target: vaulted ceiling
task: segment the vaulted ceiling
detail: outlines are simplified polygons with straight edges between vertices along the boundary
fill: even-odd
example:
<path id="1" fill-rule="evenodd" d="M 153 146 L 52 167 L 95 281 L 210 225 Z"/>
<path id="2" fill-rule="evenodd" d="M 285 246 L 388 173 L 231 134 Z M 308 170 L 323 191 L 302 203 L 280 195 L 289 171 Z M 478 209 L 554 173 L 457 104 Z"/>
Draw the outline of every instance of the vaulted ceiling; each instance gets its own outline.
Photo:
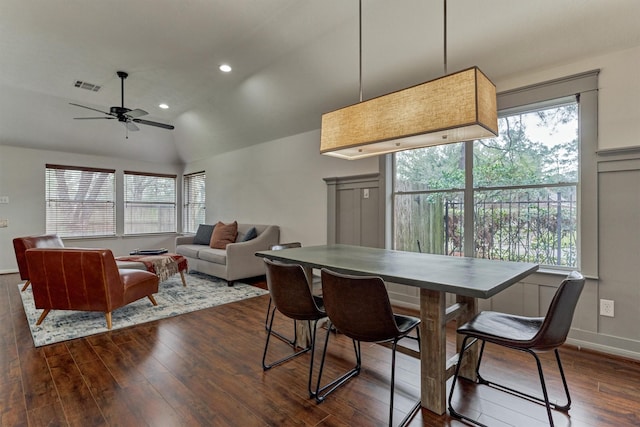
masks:
<path id="1" fill-rule="evenodd" d="M 6 145 L 138 159 L 155 162 L 185 163 L 246 146 L 318 128 L 322 112 L 358 102 L 358 0 L 0 0 L 0 145 Z M 447 60 L 449 73 L 477 64 L 494 81 L 528 71 L 640 45 L 640 1 L 634 0 L 539 0 L 526 2 L 509 0 L 448 0 Z M 443 75 L 443 0 L 362 0 L 362 86 L 365 99 Z M 101 114 L 69 105 L 71 101 L 104 111 L 121 103 L 118 69 L 130 73 L 125 85 L 125 107 L 146 109 L 149 120 L 174 124 L 175 131 L 140 125 L 141 131 L 126 134 L 125 127 L 113 120 L 74 120 L 74 117 L 95 117 Z M 77 79 L 101 86 L 98 93 L 74 87 Z M 217 67 L 226 62 L 234 69 L 225 75 Z M 169 104 L 169 110 L 159 109 L 160 102 Z"/>

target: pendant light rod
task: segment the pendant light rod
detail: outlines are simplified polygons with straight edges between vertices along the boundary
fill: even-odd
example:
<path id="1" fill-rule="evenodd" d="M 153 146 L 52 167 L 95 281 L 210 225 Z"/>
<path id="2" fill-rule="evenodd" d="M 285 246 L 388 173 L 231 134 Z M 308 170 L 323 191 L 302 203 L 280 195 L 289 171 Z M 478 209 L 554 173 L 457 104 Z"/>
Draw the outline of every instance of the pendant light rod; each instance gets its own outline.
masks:
<path id="1" fill-rule="evenodd" d="M 363 93 L 362 72 L 362 0 L 359 0 L 359 102 L 363 102 Z"/>
<path id="2" fill-rule="evenodd" d="M 447 0 L 444 0 L 444 27 L 443 25 L 444 31 L 444 35 L 443 39 L 444 43 L 444 47 L 443 51 L 444 55 L 444 75 L 448 75 L 447 53 Z"/>
<path id="3" fill-rule="evenodd" d="M 362 56 L 362 0 L 359 0 L 359 68 L 360 102 L 323 114 L 321 128 L 320 153 L 344 159 L 353 160 L 419 148 L 498 136 L 496 90 L 495 85 L 475 66 L 449 75 L 447 60 L 447 0 L 444 0 L 444 76 L 430 81 L 363 101 Z"/>

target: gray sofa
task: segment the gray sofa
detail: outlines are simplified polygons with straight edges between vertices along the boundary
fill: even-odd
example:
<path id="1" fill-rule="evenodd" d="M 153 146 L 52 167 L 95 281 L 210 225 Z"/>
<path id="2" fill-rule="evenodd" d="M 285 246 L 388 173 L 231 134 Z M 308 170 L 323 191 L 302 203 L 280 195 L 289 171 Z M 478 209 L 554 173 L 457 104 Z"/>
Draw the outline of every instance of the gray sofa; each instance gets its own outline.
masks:
<path id="1" fill-rule="evenodd" d="M 238 223 L 238 235 L 235 243 L 229 243 L 225 249 L 215 249 L 203 244 L 193 244 L 195 235 L 176 236 L 176 253 L 186 257 L 189 264 L 189 270 L 200 272 L 224 279 L 231 286 L 234 281 L 266 274 L 263 260 L 255 255 L 255 251 L 268 250 L 271 246 L 279 243 L 279 227 L 275 225 L 242 224 Z M 246 233 L 255 226 L 257 237 L 247 241 L 242 241 Z"/>

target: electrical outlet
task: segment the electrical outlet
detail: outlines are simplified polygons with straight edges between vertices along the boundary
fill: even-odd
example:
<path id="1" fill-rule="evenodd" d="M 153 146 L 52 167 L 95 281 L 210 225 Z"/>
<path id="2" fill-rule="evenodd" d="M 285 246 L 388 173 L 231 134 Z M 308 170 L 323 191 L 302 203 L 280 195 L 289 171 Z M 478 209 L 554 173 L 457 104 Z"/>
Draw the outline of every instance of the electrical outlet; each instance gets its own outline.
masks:
<path id="1" fill-rule="evenodd" d="M 6 219 L 0 219 L 0 228 L 7 228 L 8 226 L 8 220 Z"/>
<path id="2" fill-rule="evenodd" d="M 600 299 L 600 315 L 608 317 L 614 317 L 614 301 L 612 300 Z"/>

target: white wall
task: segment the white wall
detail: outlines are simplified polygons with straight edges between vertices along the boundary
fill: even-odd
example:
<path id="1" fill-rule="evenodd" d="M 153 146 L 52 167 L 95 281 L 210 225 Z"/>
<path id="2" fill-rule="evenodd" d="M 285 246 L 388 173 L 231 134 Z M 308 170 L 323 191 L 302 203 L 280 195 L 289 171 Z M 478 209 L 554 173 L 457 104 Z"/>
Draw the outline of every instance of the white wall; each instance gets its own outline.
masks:
<path id="1" fill-rule="evenodd" d="M 326 244 L 327 224 L 327 189 L 323 178 L 364 174 L 378 171 L 378 159 L 374 158 L 350 161 L 319 155 L 320 131 L 316 130 L 226 153 L 204 160 L 191 163 L 186 167 L 185 174 L 204 170 L 206 174 L 207 223 L 238 221 L 244 223 L 275 224 L 280 226 L 280 242 L 300 241 L 304 246 Z"/>
<path id="2" fill-rule="evenodd" d="M 52 151 L 28 149 L 0 145 L 0 196 L 9 196 L 9 204 L 0 204 L 0 219 L 8 219 L 8 228 L 0 228 L 0 274 L 17 271 L 12 241 L 14 237 L 45 233 L 45 211 L 44 207 L 45 193 L 45 167 L 47 163 L 65 165 L 116 169 L 116 195 L 118 200 L 122 201 L 122 170 L 131 170 L 145 172 L 167 173 L 181 175 L 182 170 L 181 166 L 142 162 L 125 159 L 82 155 Z M 174 247 L 174 234 L 148 237 L 122 237 L 123 210 L 119 209 L 117 216 L 119 226 L 118 237 L 103 239 L 65 240 L 65 246 L 98 247 L 110 248 L 117 255 L 124 255 L 137 248 Z"/>
<path id="3" fill-rule="evenodd" d="M 496 83 L 498 92 L 583 72 L 600 68 L 598 97 L 599 101 L 598 125 L 599 129 L 599 150 L 604 150 L 640 146 L 640 104 L 637 99 L 640 92 L 640 46 L 635 48 L 619 51 L 573 63 L 560 65 L 552 68 L 533 71 L 525 75 L 516 76 Z"/>

